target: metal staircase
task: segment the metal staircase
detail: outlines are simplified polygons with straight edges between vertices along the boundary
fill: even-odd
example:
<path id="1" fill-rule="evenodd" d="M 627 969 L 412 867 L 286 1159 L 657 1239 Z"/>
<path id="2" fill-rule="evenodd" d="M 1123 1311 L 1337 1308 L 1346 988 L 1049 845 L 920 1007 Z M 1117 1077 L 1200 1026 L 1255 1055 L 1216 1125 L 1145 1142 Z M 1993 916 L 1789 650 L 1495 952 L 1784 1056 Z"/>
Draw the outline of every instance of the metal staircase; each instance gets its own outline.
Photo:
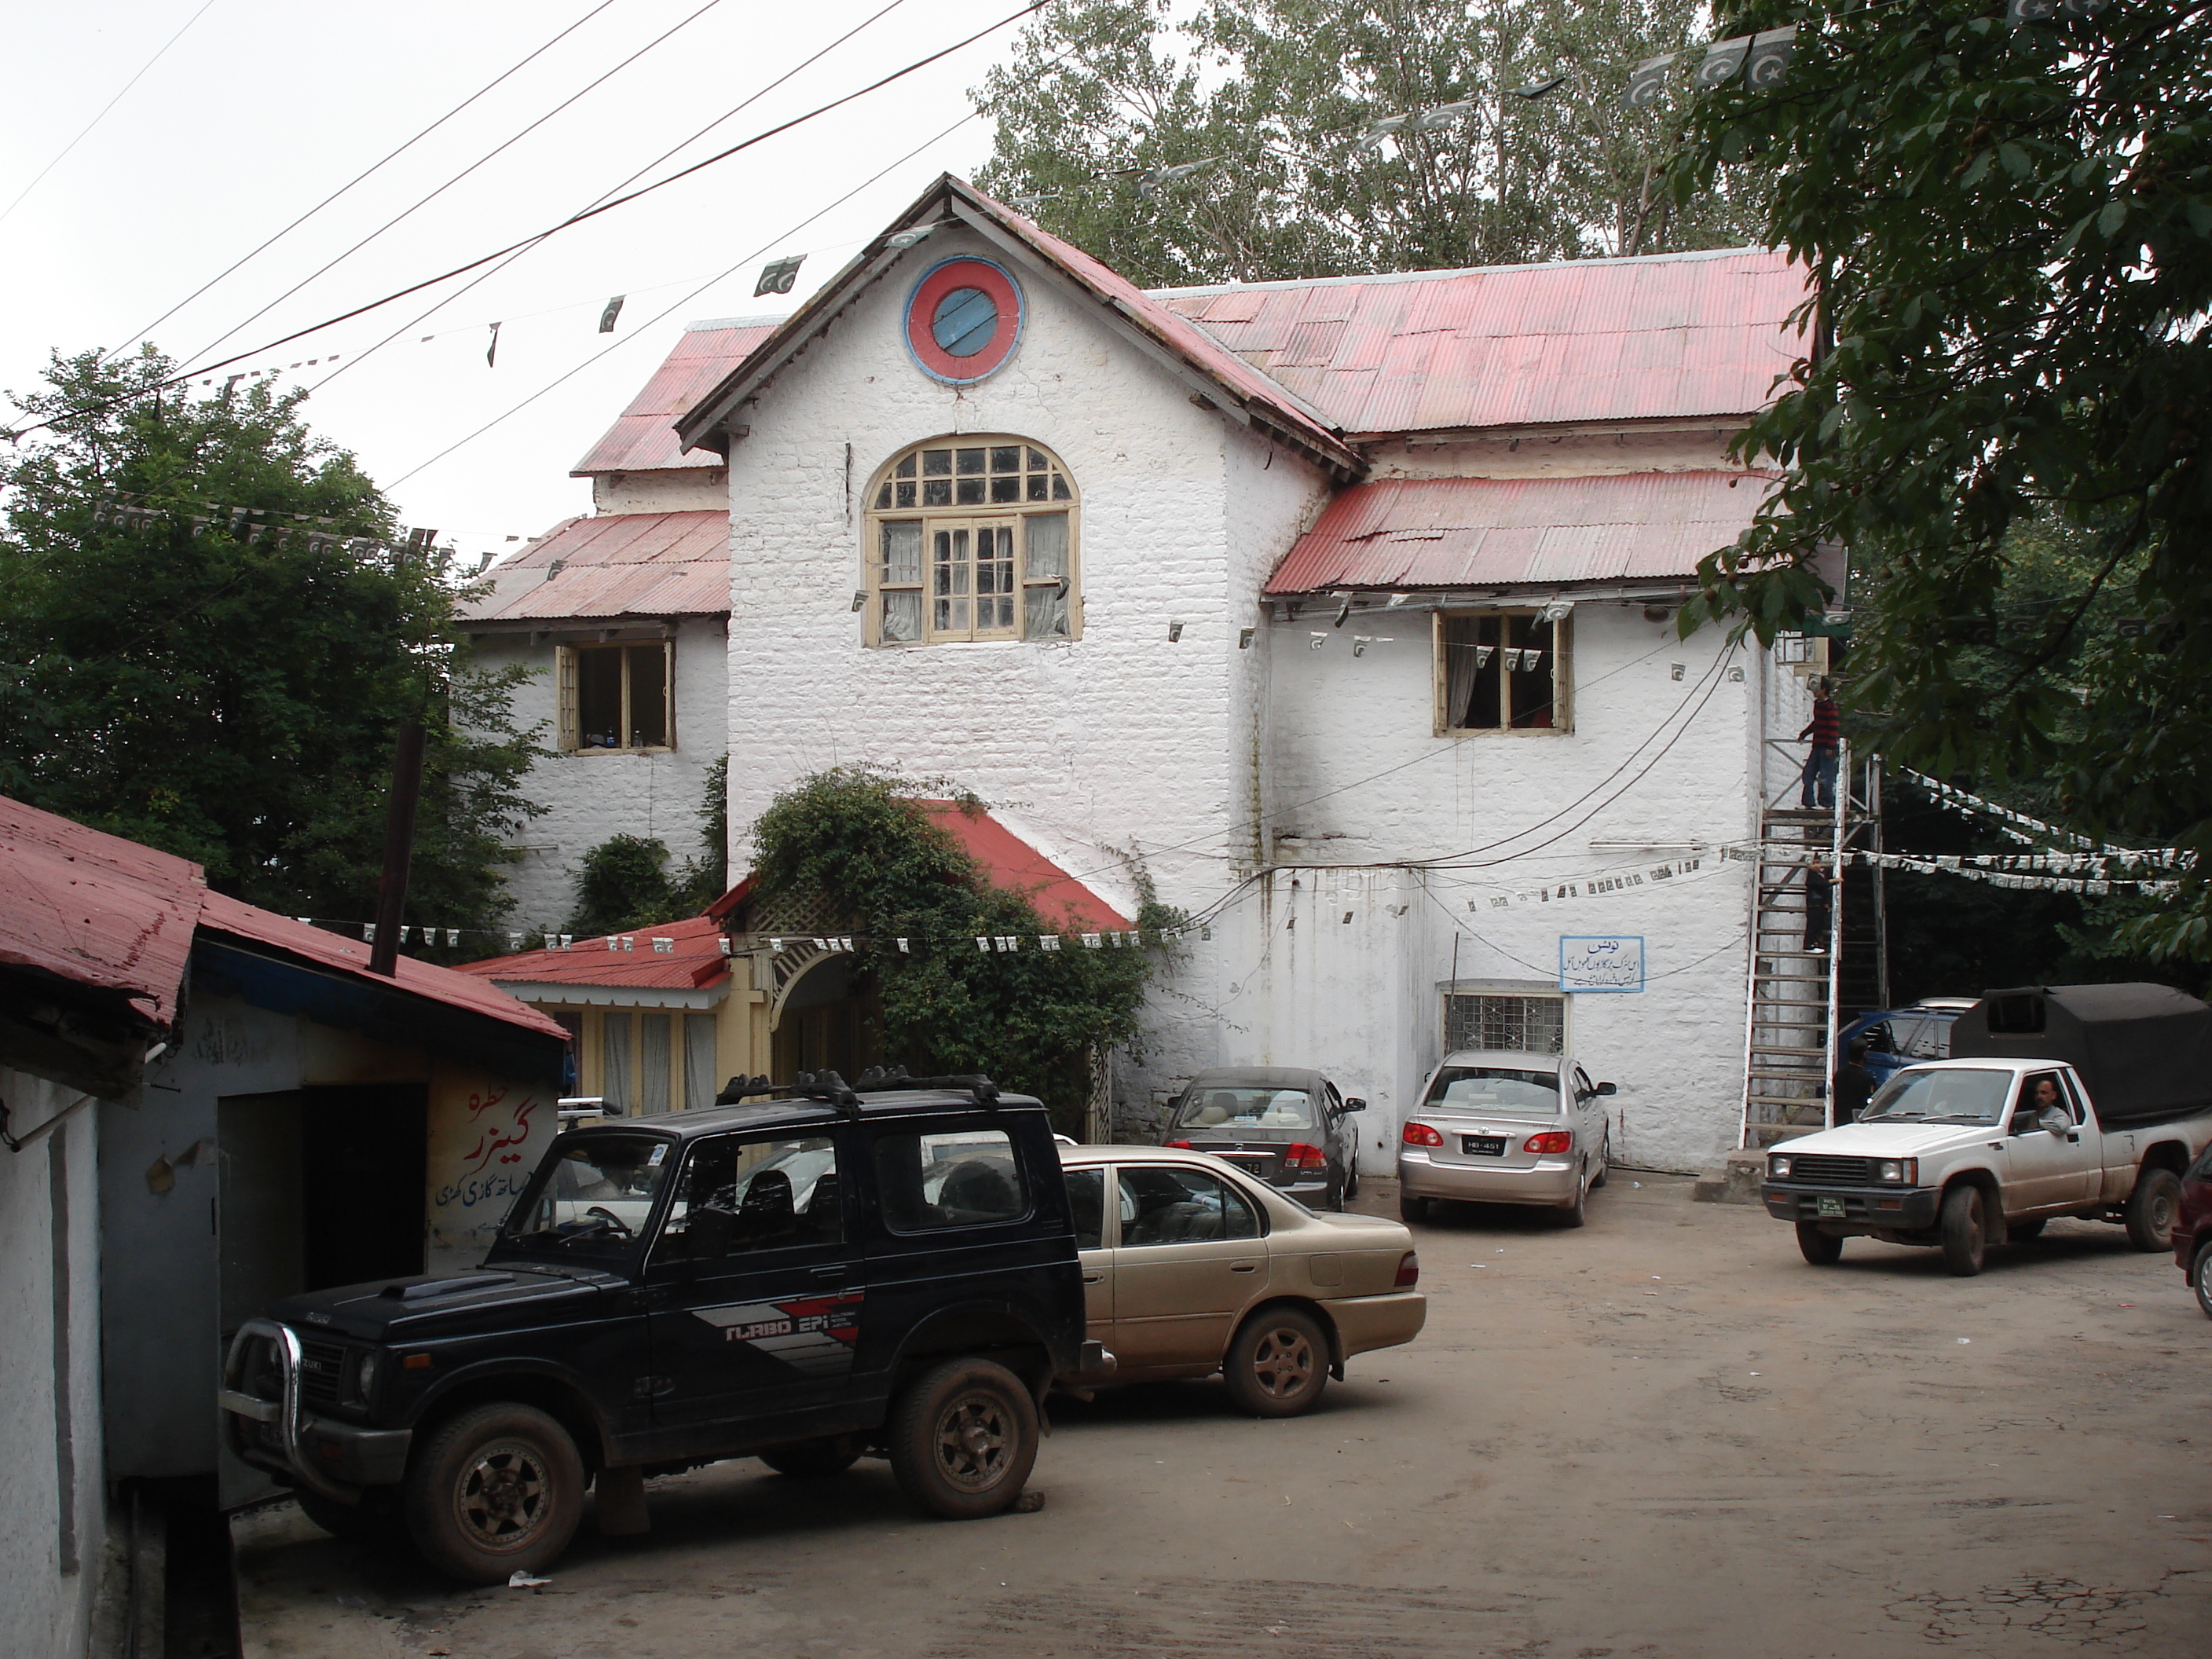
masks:
<path id="1" fill-rule="evenodd" d="M 1838 811 L 1764 803 L 1750 906 L 1741 1146 L 1759 1147 L 1826 1127 L 1831 1110 L 1827 1085 L 1840 1014 L 1839 981 L 1844 939 L 1843 877 L 1844 848 L 1862 815 L 1854 810 L 1848 745 L 1838 752 Z M 1807 928 L 1825 890 L 1826 918 L 1808 939 Z M 1780 798 L 1789 799 L 1797 788 L 1794 777 Z"/>

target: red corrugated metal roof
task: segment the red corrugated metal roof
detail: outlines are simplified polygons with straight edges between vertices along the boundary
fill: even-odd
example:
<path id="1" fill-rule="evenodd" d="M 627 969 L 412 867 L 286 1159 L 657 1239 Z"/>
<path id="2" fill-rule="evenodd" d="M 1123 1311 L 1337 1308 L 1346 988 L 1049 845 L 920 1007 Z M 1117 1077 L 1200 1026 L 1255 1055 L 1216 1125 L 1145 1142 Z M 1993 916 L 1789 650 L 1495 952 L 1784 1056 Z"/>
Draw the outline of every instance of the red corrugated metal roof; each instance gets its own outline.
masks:
<path id="1" fill-rule="evenodd" d="M 638 929 L 630 934 L 578 939 L 566 950 L 538 950 L 467 964 L 458 971 L 508 985 L 546 984 L 634 989 L 689 989 L 716 984 L 728 975 L 728 961 L 721 953 L 720 926 L 712 917 L 700 916 Z M 669 939 L 672 947 L 666 953 L 654 951 L 654 939 Z"/>
<path id="2" fill-rule="evenodd" d="M 1359 462 L 1329 420 L 1280 378 L 1271 378 L 1207 331 L 1075 246 L 1050 234 L 1016 211 L 948 175 L 944 184 L 959 191 L 994 215 L 1000 226 L 1063 270 L 1147 334 L 1243 398 L 1261 405 L 1289 432 L 1356 471 Z"/>
<path id="3" fill-rule="evenodd" d="M 927 799 L 919 802 L 978 861 L 993 886 L 1026 893 L 1047 920 L 1074 932 L 1123 931 L 1133 925 L 1092 890 L 1030 843 L 1020 838 L 986 811 L 968 812 L 954 801 Z"/>
<path id="4" fill-rule="evenodd" d="M 1279 596 L 1343 587 L 1442 587 L 1689 576 L 1705 556 L 1733 542 L 1765 499 L 1770 474 L 1699 471 L 1554 478 L 1385 480 L 1360 484 L 1340 493 L 1278 566 L 1265 591 Z"/>
<path id="5" fill-rule="evenodd" d="M 732 372 L 775 329 L 775 322 L 737 319 L 726 323 L 696 323 L 689 325 L 661 366 L 606 434 L 571 471 L 574 476 L 720 465 L 720 459 L 710 453 L 682 454 L 674 429 L 676 419 Z"/>
<path id="6" fill-rule="evenodd" d="M 568 1032 L 556 1023 L 503 992 L 462 971 L 400 956 L 392 979 L 369 971 L 370 945 L 260 908 L 221 893 L 206 892 L 199 921 L 204 927 L 276 949 L 373 985 L 387 986 L 566 1042 Z"/>
<path id="7" fill-rule="evenodd" d="M 563 985 L 605 989 L 678 990 L 715 984 L 728 972 L 728 961 L 720 953 L 720 921 L 749 894 L 754 883 L 750 876 L 714 903 L 708 915 L 634 930 L 629 950 L 605 936 L 577 939 L 566 950 L 539 950 L 467 964 L 459 971 L 510 986 Z M 1086 885 L 985 811 L 970 814 L 949 799 L 919 802 L 975 858 L 993 885 L 1027 894 L 1048 921 L 1074 933 L 1127 930 L 1133 925 Z M 672 950 L 656 953 L 652 943 L 657 938 L 671 940 Z"/>
<path id="8" fill-rule="evenodd" d="M 37 970 L 89 989 L 119 994 L 151 1024 L 166 1028 L 172 1021 L 205 889 L 200 866 L 0 796 L 0 963 Z"/>
<path id="9" fill-rule="evenodd" d="M 120 992 L 155 1024 L 171 1024 L 196 929 L 202 927 L 276 948 L 307 962 L 565 1040 L 562 1028 L 495 988 L 450 969 L 401 957 L 395 981 L 368 973 L 368 947 L 206 889 L 201 866 L 0 796 L 0 963 L 40 969 L 89 988 Z"/>
<path id="10" fill-rule="evenodd" d="M 489 573 L 491 592 L 463 611 L 471 621 L 642 617 L 726 614 L 729 609 L 728 515 L 725 510 L 674 512 L 572 518 Z"/>
<path id="11" fill-rule="evenodd" d="M 1806 273 L 1778 252 L 1741 250 L 1158 292 L 1158 303 L 1188 319 L 1353 436 L 1422 430 L 1747 414 L 1763 407 L 1802 346 L 1785 319 L 1808 295 Z"/>

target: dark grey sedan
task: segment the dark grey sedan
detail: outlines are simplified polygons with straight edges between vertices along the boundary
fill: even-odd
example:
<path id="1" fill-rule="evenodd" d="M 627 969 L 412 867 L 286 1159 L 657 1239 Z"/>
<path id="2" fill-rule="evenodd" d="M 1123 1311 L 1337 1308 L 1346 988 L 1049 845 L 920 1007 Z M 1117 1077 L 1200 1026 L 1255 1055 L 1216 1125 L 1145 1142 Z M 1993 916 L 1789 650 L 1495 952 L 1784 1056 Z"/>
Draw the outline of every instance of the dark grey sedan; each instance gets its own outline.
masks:
<path id="1" fill-rule="evenodd" d="M 1331 1082 L 1317 1072 L 1298 1068 L 1240 1067 L 1206 1071 L 1194 1077 L 1173 1103 L 1162 1144 L 1220 1156 L 1310 1207 L 1337 1210 L 1358 1191 L 1357 1133 L 1344 1120 L 1366 1108 L 1364 1099 L 1343 1097 Z"/>

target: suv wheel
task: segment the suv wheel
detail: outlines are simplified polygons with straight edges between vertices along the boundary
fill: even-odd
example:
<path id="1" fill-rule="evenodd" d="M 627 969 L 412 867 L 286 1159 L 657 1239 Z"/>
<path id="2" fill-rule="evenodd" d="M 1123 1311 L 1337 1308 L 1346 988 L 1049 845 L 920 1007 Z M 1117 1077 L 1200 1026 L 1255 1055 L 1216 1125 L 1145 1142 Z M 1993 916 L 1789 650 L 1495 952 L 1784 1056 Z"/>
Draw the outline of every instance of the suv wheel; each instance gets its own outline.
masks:
<path id="1" fill-rule="evenodd" d="M 1328 1379 L 1329 1350 L 1326 1335 L 1313 1316 L 1291 1307 L 1265 1309 L 1248 1320 L 1233 1340 L 1224 1364 L 1224 1377 L 1232 1398 L 1243 1411 L 1258 1417 L 1279 1418 L 1302 1414 L 1317 1405 Z"/>
<path id="2" fill-rule="evenodd" d="M 900 1486 L 916 1505 L 948 1519 L 980 1519 L 1010 1509 L 1018 1498 L 1033 1467 L 1039 1443 L 1039 1424 L 1034 1400 L 1018 1377 L 1003 1365 L 978 1358 L 945 1361 L 927 1371 L 908 1386 L 895 1407 L 890 1426 L 890 1460 Z"/>
<path id="3" fill-rule="evenodd" d="M 319 1528 L 340 1539 L 362 1543 L 382 1542 L 404 1535 L 405 1523 L 397 1490 L 390 1487 L 365 1488 L 357 1504 L 348 1505 L 303 1488 L 293 1494 L 301 1511 Z"/>
<path id="4" fill-rule="evenodd" d="M 513 1403 L 495 1403 L 465 1412 L 438 1429 L 416 1456 L 404 1492 L 406 1517 L 416 1547 L 433 1566 L 465 1582 L 501 1584 L 516 1570 L 535 1571 L 553 1562 L 568 1545 L 582 1517 L 586 1475 L 574 1441 L 557 1421 L 535 1407 Z"/>
<path id="5" fill-rule="evenodd" d="M 789 1478 L 806 1480 L 831 1478 L 844 1474 L 857 1462 L 861 1452 L 850 1436 L 832 1436 L 790 1443 L 759 1454 L 762 1462 L 778 1474 Z"/>
<path id="6" fill-rule="evenodd" d="M 2139 1250 L 2148 1252 L 2171 1251 L 2172 1232 L 2181 1195 L 2181 1181 L 2170 1169 L 2155 1168 L 2142 1170 L 2125 1206 L 2125 1226 L 2130 1243 Z"/>
<path id="7" fill-rule="evenodd" d="M 1985 1200 L 1980 1188 L 1963 1183 L 1952 1188 L 1942 1200 L 1938 1227 L 1944 1261 L 1954 1276 L 1976 1276 L 1982 1270 L 1986 1253 L 1987 1232 Z"/>
<path id="8" fill-rule="evenodd" d="M 2199 1248 L 2193 1260 L 2190 1273 L 2190 1282 L 2201 1310 L 2208 1318 L 2212 1318 L 2212 1242 Z"/>

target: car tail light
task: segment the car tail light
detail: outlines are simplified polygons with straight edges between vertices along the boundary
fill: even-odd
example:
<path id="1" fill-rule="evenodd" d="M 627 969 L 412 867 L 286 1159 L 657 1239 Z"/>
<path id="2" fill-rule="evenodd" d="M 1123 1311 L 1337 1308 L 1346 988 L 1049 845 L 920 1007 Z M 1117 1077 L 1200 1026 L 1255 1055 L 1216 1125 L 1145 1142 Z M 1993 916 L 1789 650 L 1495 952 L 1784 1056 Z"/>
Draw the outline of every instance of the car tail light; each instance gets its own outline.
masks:
<path id="1" fill-rule="evenodd" d="M 1293 1170 L 1325 1170 L 1327 1166 L 1326 1154 L 1321 1148 L 1304 1143 L 1292 1143 L 1285 1149 L 1284 1157 L 1286 1166 Z"/>
<path id="2" fill-rule="evenodd" d="M 1394 1284 L 1396 1288 L 1407 1288 L 1413 1286 L 1418 1283 L 1419 1271 L 1417 1252 L 1408 1251 L 1403 1255 L 1397 1268 Z"/>
<path id="3" fill-rule="evenodd" d="M 1164 1147 L 1174 1149 L 1192 1150 L 1191 1143 L 1187 1139 L 1169 1139 L 1163 1143 Z"/>
<path id="4" fill-rule="evenodd" d="M 1441 1146 L 1443 1143 L 1443 1138 L 1440 1132 L 1430 1126 L 1419 1122 L 1409 1121 L 1404 1126 L 1401 1134 L 1401 1144 L 1418 1146 Z"/>
<path id="5" fill-rule="evenodd" d="M 1553 1154 L 1566 1152 L 1573 1147 L 1573 1136 L 1571 1131 L 1543 1132 L 1532 1136 L 1525 1142 L 1523 1151 L 1534 1154 Z"/>

